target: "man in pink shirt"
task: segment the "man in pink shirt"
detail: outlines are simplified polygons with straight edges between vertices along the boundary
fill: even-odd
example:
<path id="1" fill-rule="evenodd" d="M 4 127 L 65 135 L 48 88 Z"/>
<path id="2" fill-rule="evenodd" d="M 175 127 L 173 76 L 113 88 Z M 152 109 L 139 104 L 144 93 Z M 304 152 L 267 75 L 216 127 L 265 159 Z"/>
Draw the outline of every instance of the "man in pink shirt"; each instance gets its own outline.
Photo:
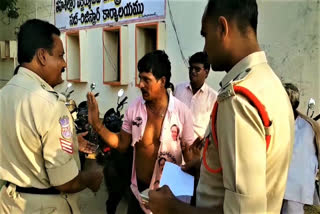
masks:
<path id="1" fill-rule="evenodd" d="M 192 120 L 190 120 L 191 112 L 184 104 L 174 97 L 171 93 L 167 93 L 167 88 L 169 87 L 171 74 L 171 65 L 167 55 L 164 51 L 154 51 L 145 55 L 138 63 L 139 79 L 140 77 L 139 87 L 142 93 L 142 96 L 133 101 L 127 110 L 125 116 L 121 131 L 117 134 L 111 132 L 103 126 L 98 117 L 99 112 L 97 103 L 92 93 L 88 93 L 89 122 L 108 145 L 121 151 L 127 150 L 131 144 L 134 148 L 131 184 L 131 189 L 133 194 L 128 203 L 128 213 L 151 213 L 142 204 L 140 193 L 146 189 L 154 189 L 161 177 L 162 171 L 159 163 L 163 160 L 181 165 L 183 160 L 187 162 L 192 159 L 192 153 L 190 147 L 194 139 L 193 133 Z M 173 140 L 171 128 L 174 124 L 179 130 L 177 138 Z M 184 150 L 180 149 L 182 144 L 186 146 Z"/>
<path id="2" fill-rule="evenodd" d="M 217 92 L 207 85 L 205 81 L 208 76 L 210 68 L 210 64 L 208 62 L 208 55 L 204 52 L 197 52 L 189 58 L 189 76 L 190 82 L 182 83 L 176 86 L 176 90 L 175 90 L 173 95 L 189 107 L 192 113 L 193 124 L 194 132 L 194 136 L 203 138 L 210 119 L 210 115 L 217 97 Z"/>

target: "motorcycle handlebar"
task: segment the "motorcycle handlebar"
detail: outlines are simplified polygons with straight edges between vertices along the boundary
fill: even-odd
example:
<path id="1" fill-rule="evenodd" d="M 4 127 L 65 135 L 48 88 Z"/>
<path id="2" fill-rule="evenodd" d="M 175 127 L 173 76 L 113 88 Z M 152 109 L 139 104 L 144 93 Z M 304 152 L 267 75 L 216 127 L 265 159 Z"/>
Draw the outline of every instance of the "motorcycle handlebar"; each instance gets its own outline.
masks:
<path id="1" fill-rule="evenodd" d="M 312 119 L 316 121 L 320 119 L 320 114 L 317 115 L 317 116 Z"/>
<path id="2" fill-rule="evenodd" d="M 117 111 L 118 112 L 120 112 L 122 110 L 123 106 L 123 105 L 127 103 L 126 100 L 128 99 L 127 95 L 119 104 L 118 102 Z"/>
<path id="3" fill-rule="evenodd" d="M 124 105 L 127 99 L 128 99 L 127 95 L 119 104 L 119 106 Z"/>

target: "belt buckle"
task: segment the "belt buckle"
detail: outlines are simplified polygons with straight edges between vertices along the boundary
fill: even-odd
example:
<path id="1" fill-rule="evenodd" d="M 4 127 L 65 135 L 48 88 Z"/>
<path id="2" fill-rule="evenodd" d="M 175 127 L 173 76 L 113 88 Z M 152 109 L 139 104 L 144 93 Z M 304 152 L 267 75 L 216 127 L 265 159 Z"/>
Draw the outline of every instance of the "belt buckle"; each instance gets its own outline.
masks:
<path id="1" fill-rule="evenodd" d="M 6 187 L 6 191 L 8 195 L 14 199 L 16 199 L 17 195 L 16 189 L 16 185 L 12 184 L 12 183 L 7 181 L 5 185 Z"/>

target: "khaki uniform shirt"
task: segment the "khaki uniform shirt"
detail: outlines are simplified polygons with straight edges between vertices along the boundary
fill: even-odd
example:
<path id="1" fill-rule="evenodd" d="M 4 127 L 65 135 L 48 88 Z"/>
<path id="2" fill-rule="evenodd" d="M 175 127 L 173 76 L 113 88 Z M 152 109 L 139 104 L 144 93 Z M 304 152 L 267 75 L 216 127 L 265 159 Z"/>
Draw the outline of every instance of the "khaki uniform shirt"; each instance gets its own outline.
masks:
<path id="1" fill-rule="evenodd" d="M 294 119 L 291 105 L 287 95 L 279 79 L 268 65 L 264 52 L 257 52 L 248 56 L 235 65 L 224 78 L 221 83 L 222 88 L 218 96 L 218 108 L 216 124 L 216 129 L 218 141 L 218 148 L 213 142 L 211 137 L 206 155 L 208 165 L 215 170 L 222 166 L 222 172 L 215 174 L 208 172 L 202 163 L 199 184 L 197 190 L 197 207 L 222 207 L 225 213 L 280 213 L 281 206 L 285 190 L 288 170 L 294 139 Z M 234 93 L 233 89 L 234 85 L 245 87 L 251 91 L 260 101 L 264 105 L 272 124 L 268 129 L 264 127 L 256 108 L 248 102 L 244 96 Z M 272 135 L 268 151 L 266 151 L 266 142 L 265 137 L 267 133 Z"/>
<path id="2" fill-rule="evenodd" d="M 77 138 L 72 118 L 65 105 L 65 97 L 54 91 L 50 85 L 49 85 L 36 74 L 28 69 L 21 67 L 17 75 L 14 76 L 0 92 L 0 128 L 1 132 L 0 139 L 0 179 L 11 182 L 13 184 L 23 187 L 33 187 L 43 189 L 64 184 L 76 177 L 79 173 L 80 167 Z"/>

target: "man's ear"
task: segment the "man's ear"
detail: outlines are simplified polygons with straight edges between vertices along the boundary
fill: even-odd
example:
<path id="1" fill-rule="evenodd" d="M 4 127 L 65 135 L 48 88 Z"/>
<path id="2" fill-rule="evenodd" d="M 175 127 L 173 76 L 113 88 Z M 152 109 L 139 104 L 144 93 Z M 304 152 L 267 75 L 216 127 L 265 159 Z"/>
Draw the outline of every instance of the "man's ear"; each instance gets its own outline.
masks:
<path id="1" fill-rule="evenodd" d="M 221 39 L 223 40 L 228 36 L 229 30 L 229 24 L 227 20 L 224 16 L 220 16 L 218 19 L 218 32 Z"/>
<path id="2" fill-rule="evenodd" d="M 209 70 L 211 69 L 205 69 L 206 77 L 204 78 L 207 78 L 209 73 Z"/>
<path id="3" fill-rule="evenodd" d="M 165 78 L 164 76 L 160 78 L 161 84 L 162 87 L 165 88 L 166 82 L 166 76 Z"/>
<path id="4" fill-rule="evenodd" d="M 39 48 L 36 52 L 36 56 L 38 60 L 41 65 L 46 65 L 47 61 L 47 51 L 45 49 L 41 48 Z"/>

